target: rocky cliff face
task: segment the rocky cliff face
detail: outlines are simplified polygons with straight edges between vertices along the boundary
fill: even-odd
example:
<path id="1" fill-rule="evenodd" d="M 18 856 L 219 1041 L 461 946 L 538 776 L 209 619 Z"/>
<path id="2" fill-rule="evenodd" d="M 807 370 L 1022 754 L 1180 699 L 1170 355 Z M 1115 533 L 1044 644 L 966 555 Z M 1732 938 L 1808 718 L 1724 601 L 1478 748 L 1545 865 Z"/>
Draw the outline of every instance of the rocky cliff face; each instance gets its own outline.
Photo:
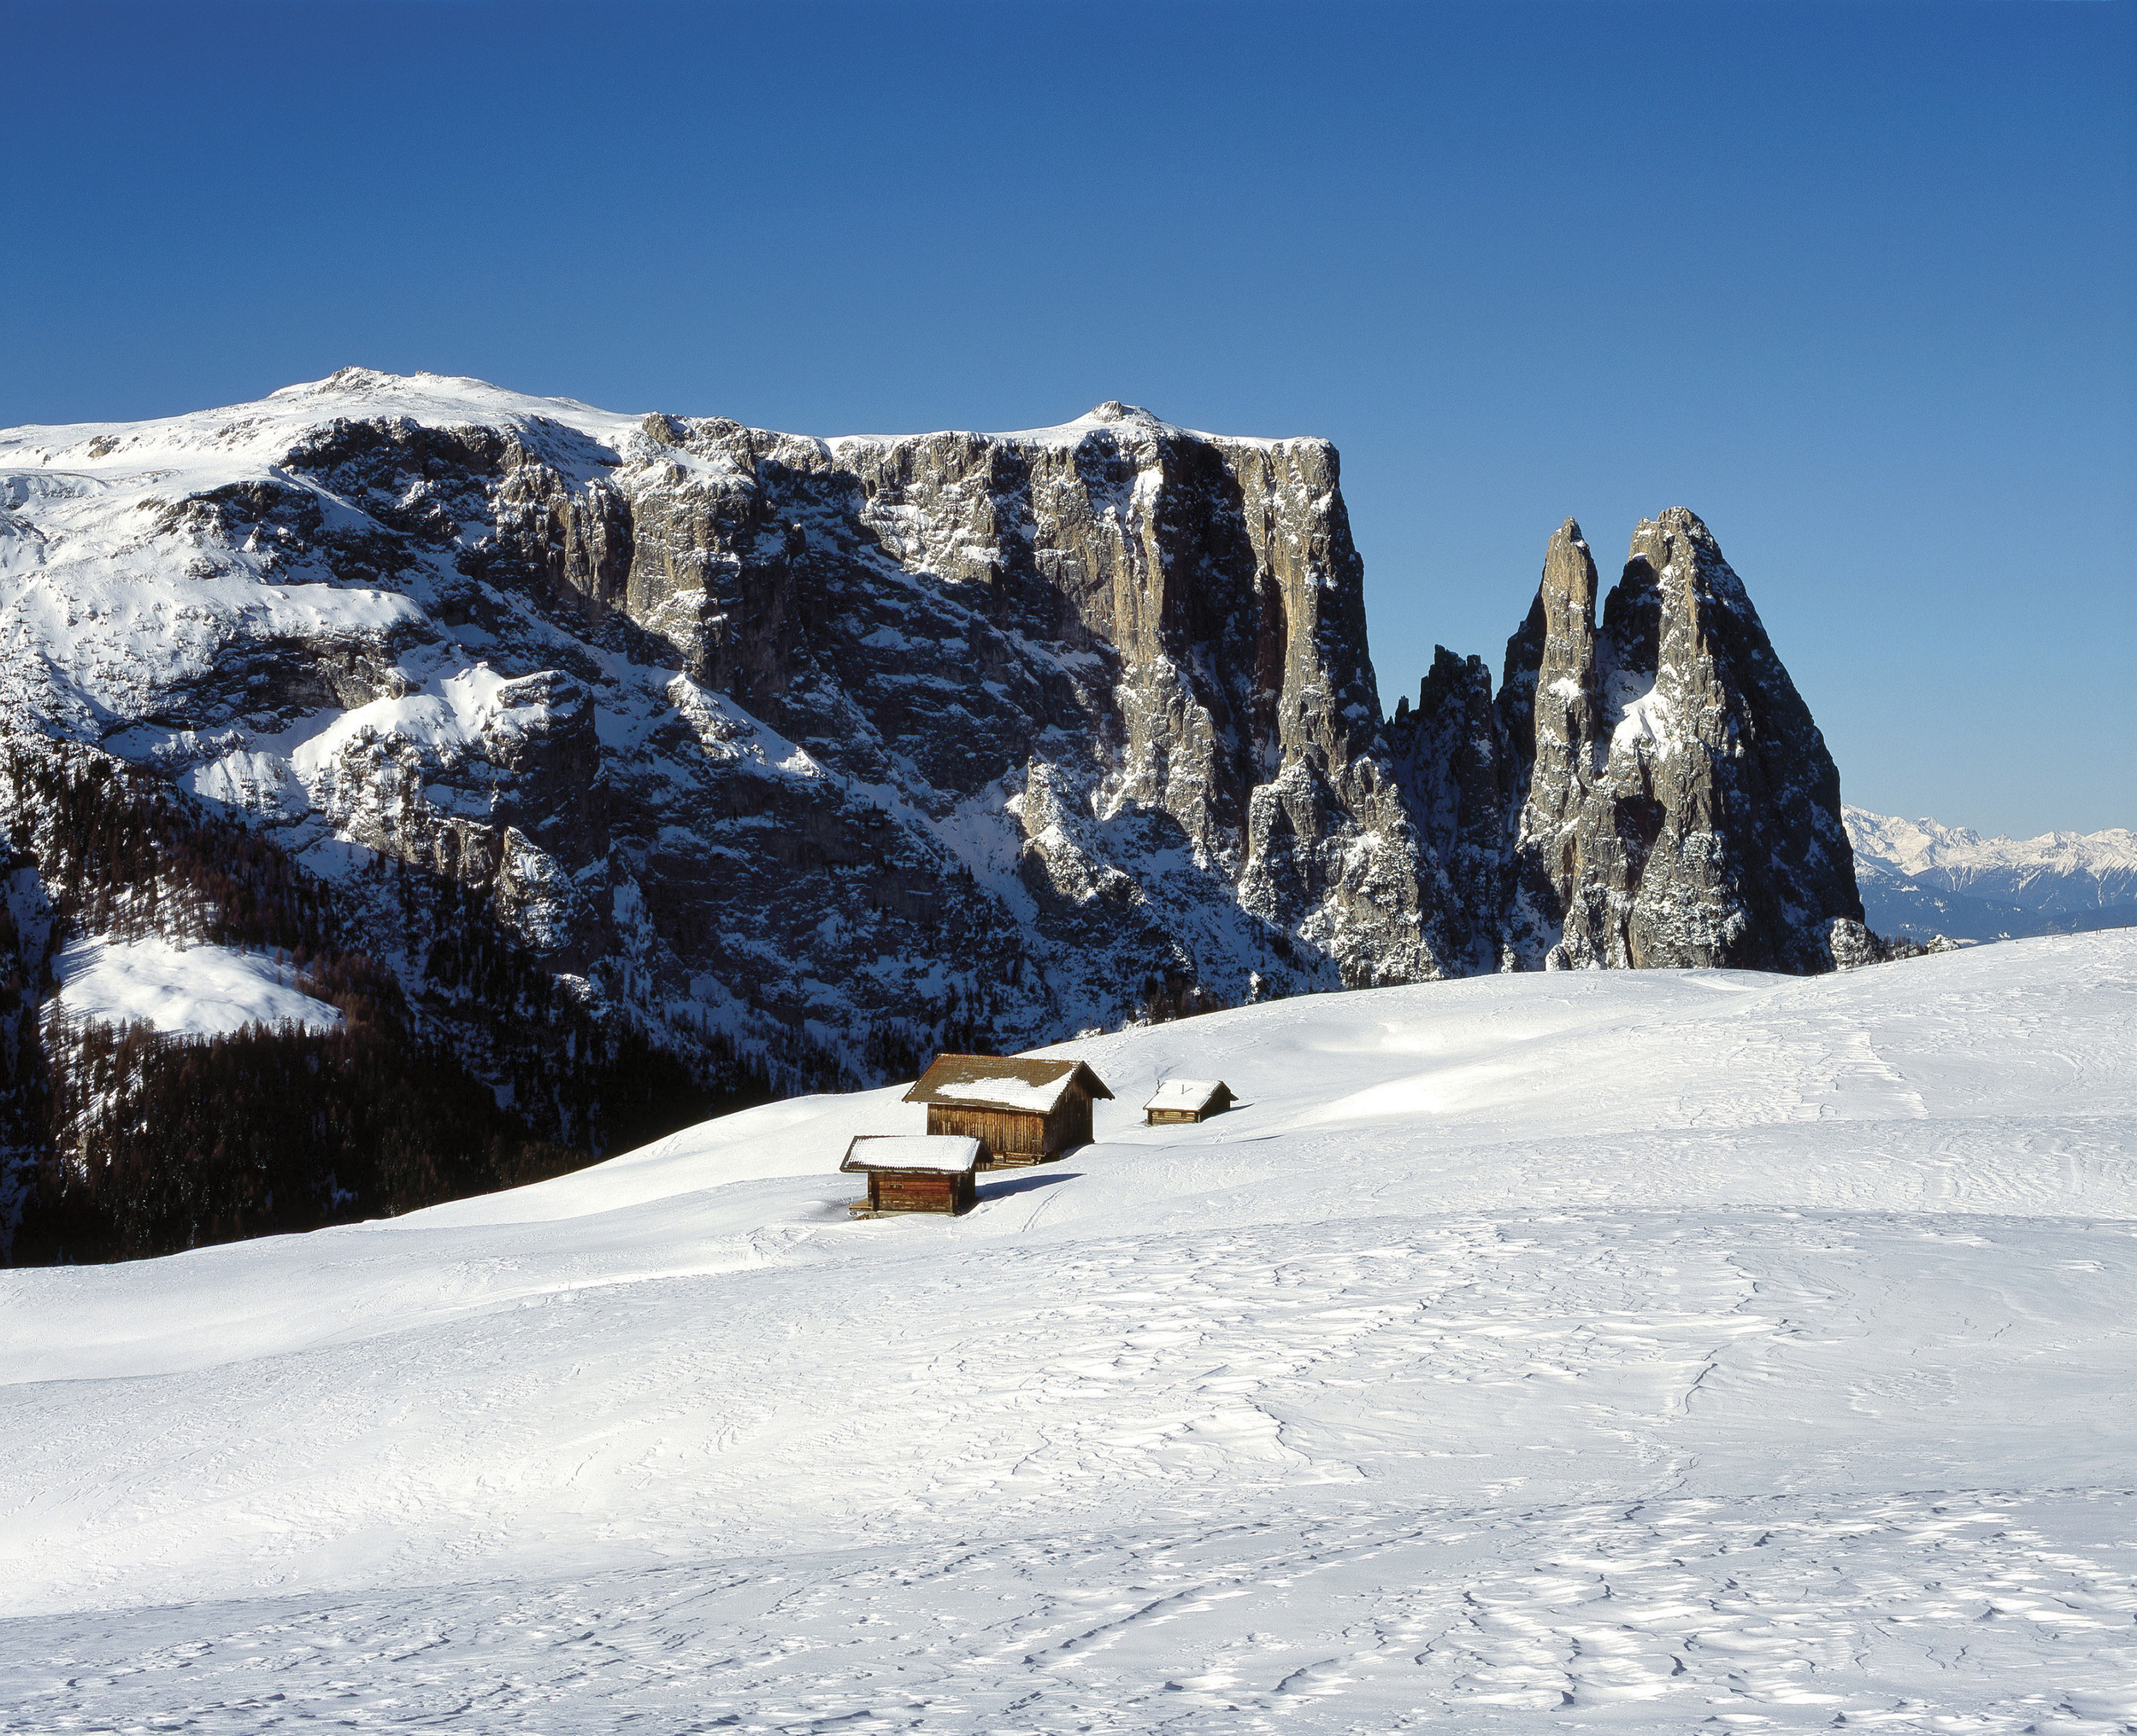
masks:
<path id="1" fill-rule="evenodd" d="M 1595 568 L 1571 521 L 1553 538 L 1539 592 L 1546 630 L 1534 674 L 1534 764 L 1515 841 L 1519 880 L 1514 943 L 1521 956 L 1581 965 L 1721 965 L 1804 972 L 1831 967 L 1831 923 L 1862 920 L 1847 839 L 1840 821 L 1839 776 L 1822 738 L 1776 655 L 1744 588 L 1704 523 L 1675 508 L 1636 527 L 1623 574 L 1605 601 L 1600 633 L 1594 629 Z M 1510 647 L 1509 686 L 1528 686 L 1526 644 Z"/>
<path id="2" fill-rule="evenodd" d="M 1461 667 L 1443 651 L 1415 712 L 1398 718 L 1391 730 L 1404 782 L 1420 809 L 1420 829 L 1479 919 L 1472 965 L 1488 940 L 1506 968 L 1721 966 L 1810 973 L 1875 958 L 1875 945 L 1864 933 L 1834 765 L 1743 588 L 1704 524 L 1675 508 L 1635 528 L 1627 566 L 1597 618 L 1598 572 L 1579 526 L 1569 519 L 1549 541 L 1537 596 L 1523 627 L 1510 640 L 1498 703 L 1486 710 L 1487 679 L 1475 659 Z M 1435 817 L 1451 811 L 1469 816 L 1456 827 Z"/>
<path id="3" fill-rule="evenodd" d="M 439 884 L 470 889 L 589 1006 L 622 1011 L 685 1056 L 720 1031 L 795 1080 L 874 1078 L 947 1041 L 1024 1045 L 1156 1011 L 1436 974 L 1428 895 L 1407 812 L 1382 756 L 1356 554 L 1326 442 L 1213 439 L 1113 403 L 1069 426 L 1021 434 L 818 440 L 665 415 L 633 420 L 459 381 L 349 372 L 238 409 L 120 428 L 20 430 L 5 438 L 6 697 L 19 724 L 102 748 L 254 823 L 354 903 L 420 1001 L 431 992 L 402 903 L 375 892 L 380 863 L 415 874 L 417 905 Z"/>
<path id="4" fill-rule="evenodd" d="M 641 529 L 627 594 L 632 616 L 665 637 L 687 671 L 804 746 L 846 786 L 896 791 L 924 828 L 963 827 L 968 866 L 999 883 L 1010 947 L 1040 943 L 1066 1002 L 1033 1016 L 1105 1022 L 1147 979 L 1239 1001 L 1273 984 L 1397 982 L 1431 973 L 1402 808 L 1375 767 L 1379 708 L 1363 631 L 1362 578 L 1326 443 L 1226 441 L 1186 433 L 1116 403 L 1073 425 L 1030 434 L 806 443 L 720 422 L 652 418 L 615 477 Z"/>

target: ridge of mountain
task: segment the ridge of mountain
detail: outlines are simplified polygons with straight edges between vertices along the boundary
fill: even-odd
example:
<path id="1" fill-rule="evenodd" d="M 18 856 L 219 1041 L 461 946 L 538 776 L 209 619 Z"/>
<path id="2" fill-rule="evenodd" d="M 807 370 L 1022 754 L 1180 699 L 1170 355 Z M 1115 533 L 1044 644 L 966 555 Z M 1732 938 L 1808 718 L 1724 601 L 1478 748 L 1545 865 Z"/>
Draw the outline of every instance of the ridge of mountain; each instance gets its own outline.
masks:
<path id="1" fill-rule="evenodd" d="M 0 702 L 6 709 L 15 996 L 6 1014 L 19 1152 L 37 1150 L 48 1196 L 114 1168 L 109 1130 L 162 1087 L 137 1047 L 96 1050 L 93 1078 L 37 1085 L 90 1039 L 62 1020 L 74 942 L 154 934 L 233 948 L 341 1017 L 303 1037 L 321 1054 L 364 1039 L 362 1068 L 438 1069 L 497 1176 L 641 1136 L 725 1103 L 909 1075 L 936 1048 L 1020 1049 L 1068 1034 L 1305 992 L 1511 969 L 1684 963 L 1816 972 L 1880 956 L 1863 926 L 1830 756 L 1710 532 L 1682 508 L 1643 522 L 1598 627 L 1593 561 L 1571 521 L 1551 542 L 1537 597 L 1496 694 L 1480 660 L 1441 656 L 1415 712 L 1382 719 L 1335 450 L 1327 441 L 1210 436 L 1115 401 L 1051 429 L 818 438 L 658 413 L 632 417 L 463 380 L 349 369 L 249 404 L 150 421 L 0 431 Z M 217 1205 L 173 1204 L 166 1224 L 254 1222 L 283 1180 Z M 231 1067 L 259 1067 L 227 1014 L 192 1031 Z M 202 889 L 225 856 L 247 863 L 243 921 Z M 332 1217 L 344 1186 L 321 1178 L 296 1220 Z M 332 1139 L 362 1143 L 358 1092 Z"/>
<path id="2" fill-rule="evenodd" d="M 2137 924 L 2137 832 L 2115 827 L 2088 834 L 2057 831 L 2026 839 L 1988 836 L 1925 818 L 1910 820 L 1880 815 L 1851 805 L 1843 809 L 1869 923 L 1880 932 L 1924 937 L 1932 933 L 1976 942 Z"/>
<path id="3" fill-rule="evenodd" d="M 2137 899 L 2137 831 L 2111 827 L 2090 834 L 2058 830 L 2021 840 L 2000 833 L 1985 838 L 1969 827 L 1945 826 L 1933 819 L 1887 817 L 1848 804 L 1842 810 L 1857 856 L 1905 875 L 1934 880 L 1951 890 L 2002 900 L 2028 909 L 2052 911 L 2116 904 Z"/>

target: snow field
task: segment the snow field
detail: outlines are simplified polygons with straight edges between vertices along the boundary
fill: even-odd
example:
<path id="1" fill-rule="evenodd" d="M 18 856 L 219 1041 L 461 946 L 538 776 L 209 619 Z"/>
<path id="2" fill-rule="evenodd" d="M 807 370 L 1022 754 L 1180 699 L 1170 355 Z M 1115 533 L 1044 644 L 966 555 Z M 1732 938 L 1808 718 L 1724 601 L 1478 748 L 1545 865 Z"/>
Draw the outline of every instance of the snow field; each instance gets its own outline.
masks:
<path id="1" fill-rule="evenodd" d="M 1040 1169 L 984 1178 L 970 1216 L 847 1223 L 837 1164 L 852 1133 L 919 1131 L 898 1089 L 785 1103 L 708 1125 L 580 1174 L 394 1221 L 119 1267 L 1 1274 L 0 1730 L 170 1728 L 1072 1730 L 1708 1729 L 2112 1730 L 2137 1724 L 2137 1557 L 2131 1451 L 2137 1280 L 2137 939 L 2097 935 L 2020 943 L 1809 981 L 1695 972 L 1527 976 L 1298 1000 L 1071 1045 L 1118 1095 L 1095 1106 L 1098 1144 Z M 1161 1076 L 1223 1076 L 1251 1105 L 1198 1127 L 1142 1127 L 1139 1106 Z"/>
<path id="2" fill-rule="evenodd" d="M 92 937 L 65 947 L 56 965 L 61 987 L 55 1003 L 62 1015 L 75 1021 L 127 1026 L 150 1024 L 166 1035 L 213 1036 L 233 1033 L 249 1024 L 291 1025 L 319 1033 L 338 1029 L 343 1021 L 339 1009 L 294 987 L 294 970 L 259 954 L 198 942 L 182 945 L 152 934 L 127 941 Z"/>

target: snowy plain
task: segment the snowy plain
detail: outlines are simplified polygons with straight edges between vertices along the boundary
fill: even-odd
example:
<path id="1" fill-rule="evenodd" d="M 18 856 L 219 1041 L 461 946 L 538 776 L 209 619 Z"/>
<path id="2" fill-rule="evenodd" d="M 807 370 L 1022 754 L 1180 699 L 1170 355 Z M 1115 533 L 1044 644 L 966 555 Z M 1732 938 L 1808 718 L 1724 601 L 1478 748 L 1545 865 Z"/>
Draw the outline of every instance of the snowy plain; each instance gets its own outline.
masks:
<path id="1" fill-rule="evenodd" d="M 1052 1167 L 985 1176 L 969 1216 L 850 1222 L 838 1162 L 851 1135 L 920 1131 L 898 1089 L 792 1101 L 720 1121 L 556 1181 L 381 1222 L 116 1267 L 0 1273 L 0 1730 L 852 1731 L 2108 1731 L 2137 1721 L 2137 935 L 2037 939 L 1812 980 L 1663 971 L 1504 977 L 1294 1000 L 1068 1045 L 1109 1083 L 1094 1144 Z M 1142 1127 L 1139 1107 L 1162 1076 L 1223 1077 L 1249 1105 L 1200 1126 Z"/>

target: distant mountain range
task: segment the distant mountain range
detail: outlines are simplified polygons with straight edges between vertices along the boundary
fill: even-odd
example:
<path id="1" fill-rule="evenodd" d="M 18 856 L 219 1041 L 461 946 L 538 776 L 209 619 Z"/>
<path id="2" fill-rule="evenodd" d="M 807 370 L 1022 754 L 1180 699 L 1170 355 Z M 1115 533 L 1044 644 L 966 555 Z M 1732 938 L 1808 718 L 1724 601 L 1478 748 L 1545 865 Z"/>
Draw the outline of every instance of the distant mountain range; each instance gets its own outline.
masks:
<path id="1" fill-rule="evenodd" d="M 1935 934 L 1975 942 L 2137 925 L 2137 833 L 2117 827 L 2086 835 L 2058 831 L 2022 841 L 2001 836 L 1985 839 L 1969 828 L 1946 827 L 1931 819 L 1905 820 L 1847 806 L 1843 809 L 1868 927 L 1880 933 L 1926 939 Z"/>

